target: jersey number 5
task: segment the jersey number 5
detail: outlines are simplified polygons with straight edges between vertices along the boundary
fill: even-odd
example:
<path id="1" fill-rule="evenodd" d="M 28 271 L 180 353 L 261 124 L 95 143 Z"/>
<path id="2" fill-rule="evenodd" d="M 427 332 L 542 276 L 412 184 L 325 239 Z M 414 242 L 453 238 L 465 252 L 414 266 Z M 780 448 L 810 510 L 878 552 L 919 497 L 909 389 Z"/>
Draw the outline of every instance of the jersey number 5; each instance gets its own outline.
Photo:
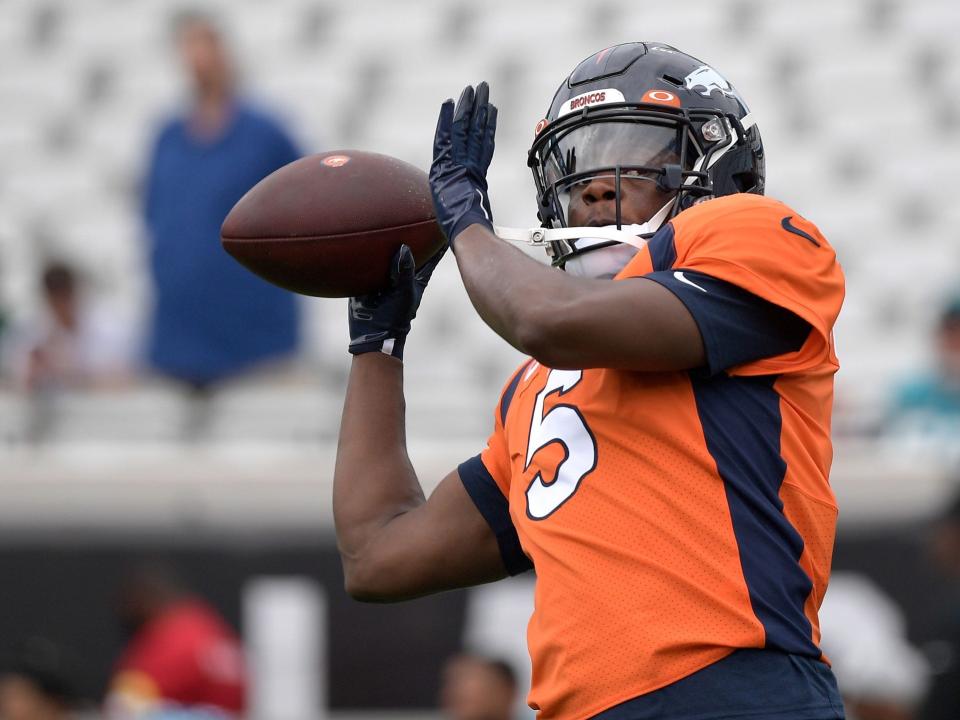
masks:
<path id="1" fill-rule="evenodd" d="M 576 492 L 582 480 L 595 469 L 597 462 L 597 449 L 596 442 L 579 410 L 572 405 L 558 404 L 545 414 L 543 410 L 545 399 L 557 391 L 561 397 L 582 380 L 582 370 L 550 370 L 545 387 L 537 395 L 532 416 L 525 465 L 525 470 L 529 468 L 534 455 L 541 449 L 553 443 L 560 443 L 566 453 L 557 468 L 555 478 L 547 483 L 539 471 L 526 490 L 527 512 L 532 519 L 541 520 L 549 516 Z"/>

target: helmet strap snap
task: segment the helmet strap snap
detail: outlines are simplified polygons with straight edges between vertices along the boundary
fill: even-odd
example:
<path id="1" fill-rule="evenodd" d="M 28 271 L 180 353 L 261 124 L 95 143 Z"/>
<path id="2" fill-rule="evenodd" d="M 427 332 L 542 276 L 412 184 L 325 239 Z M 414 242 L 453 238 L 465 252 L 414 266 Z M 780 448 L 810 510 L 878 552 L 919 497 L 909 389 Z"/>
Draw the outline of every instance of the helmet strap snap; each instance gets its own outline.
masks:
<path id="1" fill-rule="evenodd" d="M 656 183 L 657 189 L 666 193 L 672 192 L 680 189 L 683 183 L 681 166 L 676 164 L 668 164 L 662 168 L 657 178 Z"/>

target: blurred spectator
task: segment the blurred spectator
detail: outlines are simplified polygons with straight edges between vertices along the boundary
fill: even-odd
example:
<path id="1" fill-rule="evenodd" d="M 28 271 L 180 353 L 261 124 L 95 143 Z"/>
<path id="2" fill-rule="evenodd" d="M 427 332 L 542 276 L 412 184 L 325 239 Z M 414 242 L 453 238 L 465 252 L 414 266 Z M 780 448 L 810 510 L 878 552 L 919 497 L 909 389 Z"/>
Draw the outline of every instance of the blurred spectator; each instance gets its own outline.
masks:
<path id="1" fill-rule="evenodd" d="M 496 657 L 508 662 L 515 672 L 518 691 L 513 711 L 517 720 L 534 720 L 536 712 L 527 705 L 526 691 L 530 686 L 530 658 L 526 641 L 527 628 L 534 606 L 535 582 L 525 574 L 521 574 L 498 582 L 476 586 L 468 589 L 465 621 L 462 637 L 463 646 L 467 653 L 484 657 Z"/>
<path id="2" fill-rule="evenodd" d="M 914 720 L 916 708 L 926 690 L 929 668 L 922 654 L 907 641 L 904 614 L 885 593 L 866 577 L 854 573 L 834 572 L 820 612 L 823 650 L 830 659 L 845 702 L 848 720 Z"/>
<path id="3" fill-rule="evenodd" d="M 6 368 L 4 360 L 6 359 L 7 345 L 9 342 L 9 318 L 4 308 L 0 305 L 0 381 L 4 381 Z"/>
<path id="4" fill-rule="evenodd" d="M 451 720 L 512 720 L 514 706 L 518 690 L 516 676 L 512 667 L 503 660 L 470 654 L 456 655 L 448 661 L 444 669 L 441 691 L 441 704 L 444 718 Z"/>
<path id="5" fill-rule="evenodd" d="M 936 434 L 944 434 L 955 439 L 960 431 L 960 296 L 947 305 L 939 320 L 936 333 L 936 366 L 932 372 L 904 384 L 899 390 L 895 399 L 892 422 L 898 433 L 907 430 Z"/>
<path id="6" fill-rule="evenodd" d="M 41 281 L 44 315 L 35 327 L 24 329 L 19 340 L 15 340 L 14 363 L 23 385 L 29 390 L 74 389 L 120 385 L 129 378 L 134 340 L 130 323 L 117 311 L 104 304 L 96 304 L 87 296 L 81 279 L 71 266 L 61 261 L 51 261 L 43 269 Z"/>
<path id="7" fill-rule="evenodd" d="M 0 720 L 67 720 L 78 699 L 71 683 L 63 652 L 50 642 L 43 639 L 34 637 L 30 639 L 10 658 L 5 661 L 0 671 Z"/>
<path id="8" fill-rule="evenodd" d="M 246 682 L 241 643 L 235 633 L 213 608 L 198 598 L 191 596 L 168 569 L 157 566 L 143 566 L 130 575 L 121 586 L 118 611 L 120 624 L 130 639 L 117 663 L 106 703 L 107 717 L 122 719 L 169 716 L 198 718 L 209 717 L 240 716 L 245 708 Z"/>
<path id="9" fill-rule="evenodd" d="M 185 114 L 167 123 L 156 138 L 145 182 L 145 220 L 151 246 L 151 269 L 154 285 L 154 307 L 148 349 L 149 363 L 159 372 L 201 389 L 264 361 L 290 355 L 298 344 L 298 310 L 294 296 L 257 278 L 222 251 L 218 235 L 223 220 L 238 199 L 267 174 L 300 157 L 297 148 L 277 122 L 237 97 L 234 72 L 222 36 L 211 20 L 195 13 L 180 16 L 175 29 L 179 52 L 192 86 L 193 99 Z"/>
<path id="10" fill-rule="evenodd" d="M 931 548 L 934 561 L 948 583 L 946 591 L 941 594 L 943 606 L 938 619 L 941 628 L 938 639 L 926 647 L 933 667 L 933 681 L 920 715 L 920 720 L 957 720 L 960 716 L 960 494 L 958 494 L 933 528 Z"/>

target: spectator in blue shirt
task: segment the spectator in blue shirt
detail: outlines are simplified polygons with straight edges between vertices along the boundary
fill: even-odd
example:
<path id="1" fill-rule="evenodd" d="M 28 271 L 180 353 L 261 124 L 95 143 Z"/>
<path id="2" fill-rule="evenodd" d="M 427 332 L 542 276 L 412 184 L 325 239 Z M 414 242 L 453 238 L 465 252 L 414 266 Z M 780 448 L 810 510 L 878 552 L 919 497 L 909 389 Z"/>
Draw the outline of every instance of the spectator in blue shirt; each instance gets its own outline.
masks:
<path id="1" fill-rule="evenodd" d="M 290 355 L 298 345 L 298 308 L 295 296 L 264 282 L 239 265 L 222 250 L 219 239 L 220 224 L 237 200 L 263 177 L 300 157 L 296 146 L 276 121 L 237 98 L 233 70 L 220 33 L 208 18 L 192 14 L 181 17 L 176 26 L 178 48 L 193 86 L 193 102 L 185 114 L 168 122 L 159 133 L 154 146 L 145 183 L 145 218 L 151 247 L 150 266 L 154 287 L 154 307 L 147 352 L 152 368 L 200 390 L 265 361 Z"/>

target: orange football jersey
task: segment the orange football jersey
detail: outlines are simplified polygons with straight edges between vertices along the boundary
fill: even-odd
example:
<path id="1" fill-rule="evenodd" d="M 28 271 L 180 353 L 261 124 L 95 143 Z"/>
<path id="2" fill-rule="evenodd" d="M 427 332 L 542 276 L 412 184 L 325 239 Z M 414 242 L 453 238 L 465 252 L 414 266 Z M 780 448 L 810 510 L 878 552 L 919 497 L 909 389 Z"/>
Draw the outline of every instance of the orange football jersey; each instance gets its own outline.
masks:
<path id="1" fill-rule="evenodd" d="M 555 370 L 528 360 L 507 384 L 495 415 L 495 430 L 476 464 L 509 514 L 513 527 L 494 527 L 507 558 L 511 535 L 537 571 L 535 610 L 527 631 L 533 671 L 529 701 L 543 720 L 584 718 L 688 676 L 741 648 L 767 648 L 820 658 L 818 612 L 829 576 L 837 510 L 828 479 L 831 460 L 830 420 L 836 359 L 831 332 L 843 300 L 844 281 L 833 250 L 815 227 L 784 204 L 760 196 L 743 194 L 709 200 L 681 213 L 633 258 L 614 281 L 645 277 L 671 287 L 686 304 L 701 328 L 709 366 L 692 372 L 648 373 L 603 369 Z M 767 357 L 735 346 L 715 351 L 732 337 L 722 322 L 707 322 L 697 303 L 712 299 L 709 278 L 733 287 L 804 323 L 805 334 L 795 348 Z M 476 503 L 476 485 L 463 479 Z"/>

